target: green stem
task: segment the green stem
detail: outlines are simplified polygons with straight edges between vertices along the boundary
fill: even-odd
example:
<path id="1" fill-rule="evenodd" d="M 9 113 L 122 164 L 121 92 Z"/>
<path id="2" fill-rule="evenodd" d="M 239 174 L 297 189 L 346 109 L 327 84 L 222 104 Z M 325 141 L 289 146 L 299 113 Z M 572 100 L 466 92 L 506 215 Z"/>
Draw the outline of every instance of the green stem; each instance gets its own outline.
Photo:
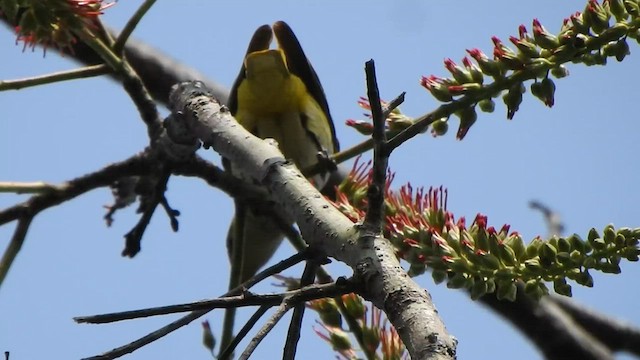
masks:
<path id="1" fill-rule="evenodd" d="M 136 27 L 143 17 L 157 0 L 146 0 L 137 10 L 129 20 L 118 37 L 113 47 L 114 54 L 121 55 L 125 46 L 126 42 Z"/>
<path id="2" fill-rule="evenodd" d="M 96 52 L 105 62 L 105 63 L 115 71 L 119 73 L 123 73 L 124 63 L 121 58 L 116 55 L 106 44 L 85 28 L 81 31 L 77 32 L 76 34 L 79 38 Z"/>
<path id="3" fill-rule="evenodd" d="M 23 88 L 47 84 L 64 81 L 98 76 L 108 74 L 111 70 L 108 66 L 101 64 L 70 70 L 57 72 L 39 76 L 13 80 L 0 81 L 0 91 L 11 90 L 18 90 Z"/>

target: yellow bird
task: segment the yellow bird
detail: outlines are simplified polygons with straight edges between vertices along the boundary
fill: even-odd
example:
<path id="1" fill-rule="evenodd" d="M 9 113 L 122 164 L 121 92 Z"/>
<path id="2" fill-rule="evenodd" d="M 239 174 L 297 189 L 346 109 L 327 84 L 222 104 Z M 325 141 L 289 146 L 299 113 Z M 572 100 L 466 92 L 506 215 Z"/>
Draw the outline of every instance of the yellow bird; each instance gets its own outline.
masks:
<path id="1" fill-rule="evenodd" d="M 286 158 L 294 162 L 299 169 L 308 168 L 318 162 L 320 152 L 331 154 L 338 151 L 339 147 L 324 91 L 316 73 L 306 57 L 298 40 L 290 27 L 284 21 L 278 21 L 273 26 L 263 25 L 256 30 L 252 38 L 239 74 L 232 88 L 228 103 L 228 107 L 239 123 L 259 138 L 274 138 Z M 236 216 L 228 232 L 227 245 L 232 265 L 230 284 L 230 289 L 252 277 L 273 255 L 284 238 L 281 228 L 269 214 L 262 214 L 250 205 L 236 202 Z M 227 311 L 225 318 L 225 331 L 222 341 L 222 349 L 228 344 L 232 332 L 234 311 Z M 314 177 L 315 185 L 321 189 L 328 173 Z M 278 49 L 269 49 L 274 33 L 278 44 Z M 236 228 L 238 223 L 243 224 L 242 229 Z M 227 167 L 233 172 L 233 164 Z"/>

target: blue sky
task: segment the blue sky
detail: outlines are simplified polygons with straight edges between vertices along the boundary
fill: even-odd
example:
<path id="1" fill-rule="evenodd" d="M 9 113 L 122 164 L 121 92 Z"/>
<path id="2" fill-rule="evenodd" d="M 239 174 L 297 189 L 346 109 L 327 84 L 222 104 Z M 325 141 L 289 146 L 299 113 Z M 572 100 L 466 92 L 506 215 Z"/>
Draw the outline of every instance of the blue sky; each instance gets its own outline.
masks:
<path id="1" fill-rule="evenodd" d="M 638 44 L 630 40 L 631 56 L 621 63 L 612 61 L 605 67 L 568 66 L 572 76 L 557 81 L 556 104 L 551 110 L 528 95 L 513 121 L 507 121 L 505 107 L 499 103 L 494 114 L 482 114 L 463 142 L 454 140 L 453 132 L 437 140 L 428 135 L 417 137 L 395 152 L 389 161 L 398 186 L 409 181 L 415 186 L 445 185 L 449 190 L 449 208 L 454 214 L 472 219 L 478 211 L 488 215 L 491 225 L 509 224 L 528 239 L 547 232 L 542 217 L 526 205 L 536 198 L 561 213 L 568 233 L 586 234 L 591 226 L 640 226 L 640 202 L 637 145 L 640 123 L 637 118 Z M 158 211 L 144 237 L 141 252 L 135 259 L 122 259 L 123 236 L 138 220 L 133 208 L 117 213 L 113 227 L 104 226 L 102 205 L 112 202 L 108 189 L 97 190 L 39 215 L 32 224 L 26 242 L 0 292 L 0 351 L 11 351 L 12 359 L 77 358 L 98 354 L 132 340 L 171 321 L 176 317 L 154 318 L 107 325 L 77 325 L 70 319 L 75 316 L 186 302 L 219 296 L 227 286 L 226 232 L 232 213 L 232 200 L 196 179 L 173 177 L 167 194 L 171 204 L 181 212 L 179 233 L 171 233 L 167 218 Z M 557 31 L 563 18 L 584 7 L 584 1 L 498 1 L 309 2 L 281 1 L 270 4 L 246 1 L 208 2 L 203 1 L 157 2 L 134 35 L 196 68 L 226 86 L 230 86 L 239 68 L 249 39 L 257 26 L 283 19 L 292 25 L 323 83 L 343 149 L 364 139 L 344 124 L 345 119 L 363 117 L 355 101 L 365 93 L 364 61 L 374 58 L 383 99 L 389 99 L 406 90 L 405 114 L 418 117 L 438 105 L 419 85 L 420 75 L 448 75 L 441 62 L 449 56 L 458 62 L 469 47 L 491 52 L 490 37 L 516 35 L 518 25 L 538 18 L 550 31 Z M 128 96 L 113 82 L 103 77 L 0 93 L 0 180 L 61 182 L 126 158 L 147 144 L 146 130 Z M 429 290 L 450 332 L 459 339 L 459 358 L 494 359 L 540 359 L 536 350 L 509 325 L 460 292 L 434 284 L 426 274 L 416 280 Z M 574 286 L 574 297 L 578 301 L 635 324 L 640 324 L 635 282 L 640 273 L 638 264 L 623 263 L 620 276 L 596 275 L 593 290 Z M 78 65 L 50 51 L 44 59 L 40 50 L 22 53 L 22 46 L 14 46 L 15 36 L 5 28 L 0 29 L 2 56 L 0 79 L 13 79 L 73 68 Z M 132 359 L 167 358 L 209 359 L 201 343 L 200 324 L 195 323 L 127 357 Z M 299 355 L 307 359 L 333 359 L 333 353 L 311 330 L 314 316 L 305 317 Z M 141 1 L 123 0 L 106 12 L 105 23 L 120 29 Z M 258 347 L 256 358 L 281 357 L 285 322 Z M 0 251 L 4 248 L 16 224 L 0 227 Z M 27 197 L 2 194 L 0 207 L 9 206 Z M 275 257 L 282 258 L 292 253 L 290 245 L 284 245 Z M 349 269 L 334 265 L 333 275 L 350 275 Z M 206 316 L 215 327 L 221 320 L 221 312 Z M 258 289 L 272 290 L 268 282 Z"/>

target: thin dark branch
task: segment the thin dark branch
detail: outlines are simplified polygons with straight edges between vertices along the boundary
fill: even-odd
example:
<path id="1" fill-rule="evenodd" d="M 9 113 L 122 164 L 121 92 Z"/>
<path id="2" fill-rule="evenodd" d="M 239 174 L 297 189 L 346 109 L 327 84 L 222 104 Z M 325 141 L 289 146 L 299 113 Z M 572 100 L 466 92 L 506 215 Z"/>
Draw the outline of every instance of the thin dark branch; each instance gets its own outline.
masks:
<path id="1" fill-rule="evenodd" d="M 218 360 L 225 360 L 229 358 L 233 353 L 237 347 L 240 342 L 244 339 L 250 330 L 254 327 L 257 322 L 266 312 L 272 306 L 268 305 L 264 305 L 259 307 L 256 311 L 251 317 L 244 325 L 230 343 L 218 356 Z"/>
<path id="2" fill-rule="evenodd" d="M 300 336 L 300 332 L 303 318 L 306 307 L 304 302 L 300 302 L 295 305 L 291 321 L 290 322 L 283 353 L 283 360 L 293 360 L 295 357 L 297 346 Z M 301 278 L 301 287 L 303 288 L 309 286 L 314 283 L 316 271 L 320 264 L 313 260 L 308 260 Z"/>
<path id="3" fill-rule="evenodd" d="M 147 126 L 148 135 L 152 146 L 154 143 L 162 133 L 162 122 L 155 103 L 151 95 L 146 88 L 142 80 L 131 66 L 125 64 L 124 68 L 122 72 L 123 78 L 122 82 L 123 87 L 130 97 L 138 110 L 143 121 Z"/>
<path id="4" fill-rule="evenodd" d="M 171 227 L 174 232 L 177 232 L 179 229 L 179 222 L 177 218 L 180 214 L 180 211 L 172 208 L 168 202 L 166 195 L 162 195 L 160 202 L 161 207 L 162 206 L 170 220 Z"/>
<path id="5" fill-rule="evenodd" d="M 133 257 L 141 250 L 141 241 L 144 233 L 158 204 L 162 201 L 170 175 L 169 171 L 164 170 L 158 177 L 157 182 L 150 195 L 141 201 L 141 209 L 142 215 L 140 219 L 133 229 L 128 232 L 125 236 L 125 247 L 122 252 L 122 256 Z"/>
<path id="6" fill-rule="evenodd" d="M 33 217 L 28 216 L 22 218 L 19 220 L 11 240 L 0 260 L 0 285 L 2 284 L 11 266 L 22 246 Z"/>
<path id="7" fill-rule="evenodd" d="M 349 327 L 349 329 L 354 336 L 360 347 L 364 349 L 365 347 L 362 328 L 361 324 L 347 310 L 341 296 L 336 296 L 334 299 L 344 319 Z M 308 246 L 294 227 L 292 230 L 286 234 L 287 237 L 293 246 L 299 251 L 300 251 Z M 316 275 L 320 283 L 329 283 L 334 281 L 333 279 L 324 268 L 321 266 L 317 268 Z"/>
<path id="8" fill-rule="evenodd" d="M 216 187 L 235 199 L 239 199 L 245 203 L 250 203 L 266 213 L 270 213 L 273 211 L 268 211 L 273 206 L 269 200 L 268 192 L 263 188 L 251 182 L 237 177 L 197 155 L 196 155 L 186 162 L 172 164 L 172 170 L 174 175 L 197 177 L 203 180 L 212 187 Z"/>
<path id="9" fill-rule="evenodd" d="M 114 359 L 132 352 L 144 346 L 161 338 L 199 318 L 211 310 L 200 310 L 192 312 L 181 318 L 130 343 L 100 355 L 85 359 Z M 232 296 L 241 293 L 244 289 L 248 289 L 259 282 L 292 266 L 307 258 L 305 253 L 298 253 L 264 270 L 245 282 L 239 286 L 227 292 L 224 296 Z"/>
<path id="10" fill-rule="evenodd" d="M 250 342 L 244 351 L 239 358 L 239 360 L 247 360 L 259 344 L 280 320 L 290 309 L 291 305 L 287 298 L 281 304 L 276 311 L 263 326 L 254 337 Z"/>
<path id="11" fill-rule="evenodd" d="M 164 104 L 168 104 L 168 96 L 173 85 L 179 82 L 198 79 L 204 82 L 213 92 L 214 96 L 223 103 L 227 102 L 229 90 L 206 76 L 202 73 L 184 64 L 141 41 L 131 38 L 126 43 L 124 53 L 129 63 L 142 80 L 154 99 Z M 102 61 L 94 51 L 82 42 L 75 42 L 68 51 L 62 48 L 65 58 L 75 59 L 80 62 L 89 65 L 101 65 Z M 5 17 L 0 14 L 0 22 L 4 22 L 12 30 L 16 24 L 11 24 Z M 110 36 L 114 38 L 119 35 L 113 30 L 109 30 Z M 118 75 L 111 72 L 110 76 L 115 79 Z"/>
<path id="12" fill-rule="evenodd" d="M 47 192 L 43 194 L 33 196 L 26 201 L 0 211 L 0 225 L 25 217 L 32 217 L 46 209 L 72 199 L 86 192 L 100 187 L 104 187 L 110 185 L 114 181 L 122 177 L 139 175 L 143 175 L 149 172 L 155 162 L 147 157 L 145 153 L 140 153 L 123 161 L 109 165 L 99 170 L 66 182 L 59 185 Z"/>
<path id="13" fill-rule="evenodd" d="M 381 232 L 383 219 L 384 191 L 386 183 L 386 177 L 388 158 L 388 154 L 385 147 L 386 142 L 385 125 L 385 119 L 380 99 L 375 70 L 375 64 L 373 60 L 370 60 L 365 63 L 365 68 L 367 84 L 367 92 L 371 109 L 372 120 L 374 127 L 372 137 L 374 141 L 374 163 L 372 171 L 371 182 L 367 191 L 368 208 L 366 213 L 364 222 L 373 233 L 378 234 Z"/>
<path id="14" fill-rule="evenodd" d="M 43 193 L 33 196 L 26 201 L 0 211 L 0 226 L 12 221 L 19 220 L 18 226 L 11 242 L 4 255 L 0 264 L 0 286 L 24 241 L 29 224 L 39 212 L 67 201 L 96 188 L 107 186 L 122 177 L 137 175 L 141 175 L 149 170 L 152 162 L 143 152 L 123 161 L 107 166 L 100 170 L 66 182 L 57 186 L 53 186 Z"/>
<path id="15" fill-rule="evenodd" d="M 322 284 L 310 285 L 300 289 L 278 294 L 253 294 L 249 293 L 233 296 L 224 296 L 219 298 L 188 303 L 120 312 L 91 316 L 77 317 L 73 319 L 77 322 L 82 323 L 101 324 L 146 317 L 193 311 L 208 311 L 219 308 L 232 308 L 261 305 L 267 305 L 274 306 L 280 304 L 284 299 L 289 297 L 293 298 L 297 301 L 305 301 L 334 296 L 350 292 L 354 290 L 351 286 L 332 284 Z"/>

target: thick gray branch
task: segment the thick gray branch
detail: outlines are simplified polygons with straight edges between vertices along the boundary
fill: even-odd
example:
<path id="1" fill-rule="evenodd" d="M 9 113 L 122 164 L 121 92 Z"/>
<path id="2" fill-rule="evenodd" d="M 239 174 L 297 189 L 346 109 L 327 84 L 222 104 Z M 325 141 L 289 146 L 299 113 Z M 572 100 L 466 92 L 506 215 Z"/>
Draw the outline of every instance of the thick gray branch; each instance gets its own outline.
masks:
<path id="1" fill-rule="evenodd" d="M 277 147 L 270 142 L 257 138 L 238 125 L 227 109 L 218 104 L 201 83 L 182 83 L 172 92 L 170 99 L 173 115 L 207 146 L 211 147 L 233 163 L 238 165 L 239 170 L 264 184 L 278 204 L 296 221 L 305 240 L 335 259 L 345 263 L 353 269 L 356 277 L 362 281 L 363 295 L 376 306 L 383 310 L 400 335 L 413 359 L 455 359 L 456 342 L 447 332 L 437 313 L 428 293 L 414 282 L 401 267 L 388 240 L 378 236 L 361 232 L 359 226 L 353 223 L 335 208 L 308 182 L 294 165 L 285 161 Z"/>

